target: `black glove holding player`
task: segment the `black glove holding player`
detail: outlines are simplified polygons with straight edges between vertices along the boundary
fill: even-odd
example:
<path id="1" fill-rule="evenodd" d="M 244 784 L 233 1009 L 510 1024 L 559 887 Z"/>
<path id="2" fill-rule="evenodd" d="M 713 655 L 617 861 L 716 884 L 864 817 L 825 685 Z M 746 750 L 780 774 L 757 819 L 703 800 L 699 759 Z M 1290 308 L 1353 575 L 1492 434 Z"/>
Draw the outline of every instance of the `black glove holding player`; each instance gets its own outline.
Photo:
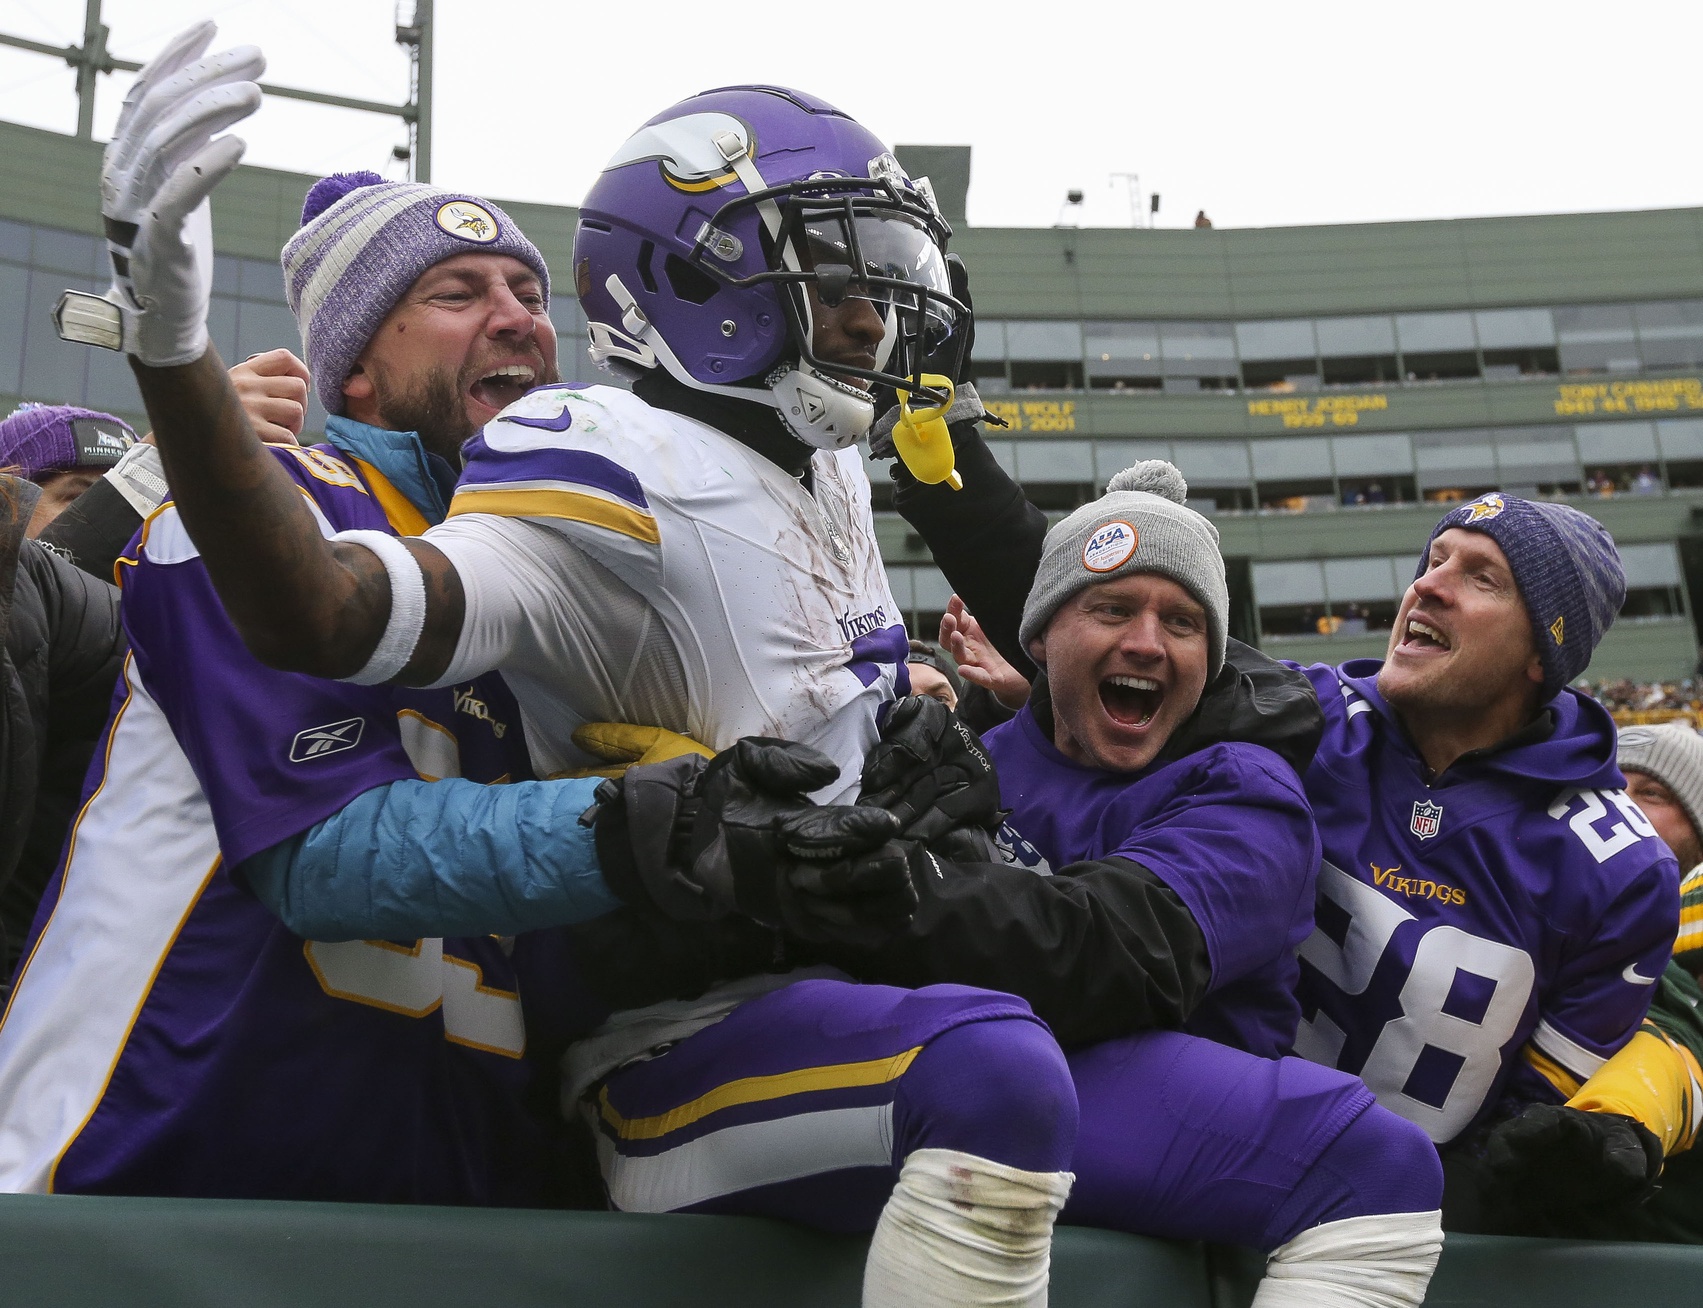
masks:
<path id="1" fill-rule="evenodd" d="M 881 729 L 881 737 L 864 762 L 858 804 L 889 812 L 899 823 L 904 839 L 921 842 L 937 857 L 957 862 L 999 861 L 993 838 L 1006 813 L 1000 807 L 999 780 L 993 763 L 978 735 L 938 699 L 913 695 L 894 704 Z"/>
<path id="2" fill-rule="evenodd" d="M 1664 1161 L 1661 1141 L 1641 1123 L 1628 1116 L 1579 1110 L 1559 1105 L 1539 1104 L 1494 1127 L 1486 1142 L 1482 1172 L 1486 1218 L 1493 1229 L 1511 1234 L 1546 1234 L 1550 1223 L 1564 1221 L 1571 1212 L 1599 1211 L 1611 1205 L 1640 1203 L 1655 1192 Z"/>
<path id="3" fill-rule="evenodd" d="M 595 825 L 599 862 L 612 889 L 630 904 L 655 910 L 676 921 L 714 921 L 735 913 L 804 941 L 849 944 L 876 943 L 908 925 L 916 905 L 907 848 L 896 841 L 903 823 L 878 807 L 815 805 L 807 796 L 838 778 L 838 766 L 816 750 L 791 742 L 751 737 L 708 760 L 692 755 L 631 769 L 598 789 L 598 802 L 585 819 Z"/>

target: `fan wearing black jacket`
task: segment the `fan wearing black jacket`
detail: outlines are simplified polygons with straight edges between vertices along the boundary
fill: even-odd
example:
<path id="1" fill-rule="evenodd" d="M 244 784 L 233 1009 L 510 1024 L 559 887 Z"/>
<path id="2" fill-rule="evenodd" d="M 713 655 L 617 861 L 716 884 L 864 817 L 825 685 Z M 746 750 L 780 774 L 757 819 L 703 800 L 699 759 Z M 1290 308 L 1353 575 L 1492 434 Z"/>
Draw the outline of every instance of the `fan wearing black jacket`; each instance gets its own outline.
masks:
<path id="1" fill-rule="evenodd" d="M 95 579 L 23 535 L 41 488 L 20 479 L 0 476 L 0 632 L 4 636 L 0 667 L 0 881 L 0 993 L 4 994 L 43 891 L 51 875 L 78 802 L 88 763 L 107 718 L 124 645 L 118 618 L 118 592 L 110 583 Z"/>

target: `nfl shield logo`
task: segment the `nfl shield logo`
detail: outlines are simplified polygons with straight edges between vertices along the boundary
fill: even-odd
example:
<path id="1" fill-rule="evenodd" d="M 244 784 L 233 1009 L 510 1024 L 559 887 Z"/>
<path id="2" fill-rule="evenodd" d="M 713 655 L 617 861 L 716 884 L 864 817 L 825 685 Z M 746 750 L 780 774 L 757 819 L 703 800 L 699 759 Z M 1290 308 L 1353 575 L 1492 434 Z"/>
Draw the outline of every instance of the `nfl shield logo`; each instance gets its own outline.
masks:
<path id="1" fill-rule="evenodd" d="M 1428 801 L 1421 800 L 1414 803 L 1410 827 L 1412 833 L 1422 840 L 1432 838 L 1439 832 L 1442 806 Z"/>

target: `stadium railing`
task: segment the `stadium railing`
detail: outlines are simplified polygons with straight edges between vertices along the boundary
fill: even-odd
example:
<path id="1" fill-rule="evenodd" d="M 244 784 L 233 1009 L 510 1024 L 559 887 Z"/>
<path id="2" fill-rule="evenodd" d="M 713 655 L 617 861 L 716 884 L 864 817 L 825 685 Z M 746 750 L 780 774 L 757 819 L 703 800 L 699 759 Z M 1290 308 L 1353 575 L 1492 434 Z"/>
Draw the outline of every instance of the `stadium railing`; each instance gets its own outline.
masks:
<path id="1" fill-rule="evenodd" d="M 422 1304 L 501 1304 L 505 1308 L 620 1305 L 624 1308 L 857 1308 L 865 1239 L 824 1235 L 760 1219 L 271 1202 L 0 1195 L 0 1303 L 19 1304 L 161 1306 L 358 1304 L 365 1308 L 416 1308 Z M 1636 1301 L 1640 1308 L 1691 1308 L 1703 1279 L 1703 1248 L 1451 1236 L 1427 1302 L 1459 1308 L 1532 1308 L 1562 1302 L 1586 1306 Z M 1055 1239 L 1051 1304 L 1062 1308 L 1247 1308 L 1262 1261 L 1249 1251 L 1209 1248 L 1063 1226 Z"/>

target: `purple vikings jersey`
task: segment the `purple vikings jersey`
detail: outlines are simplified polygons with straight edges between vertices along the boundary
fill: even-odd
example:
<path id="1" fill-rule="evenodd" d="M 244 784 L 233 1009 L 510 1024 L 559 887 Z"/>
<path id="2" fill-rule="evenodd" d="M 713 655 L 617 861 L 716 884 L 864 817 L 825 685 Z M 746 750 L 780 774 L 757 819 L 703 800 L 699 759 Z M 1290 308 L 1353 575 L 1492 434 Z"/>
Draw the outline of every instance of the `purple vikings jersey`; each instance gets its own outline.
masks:
<path id="1" fill-rule="evenodd" d="M 1074 763 L 1057 750 L 1028 710 L 984 737 L 1000 773 L 1002 800 L 1013 808 L 999 839 L 1008 856 L 1045 874 L 1074 862 L 1112 857 L 1128 858 L 1148 869 L 1183 900 L 1204 935 L 1212 969 L 1211 988 L 1183 1030 L 1269 1058 L 1288 1053 L 1300 1011 L 1293 996 L 1296 973 L 1295 949 L 1311 930 L 1319 842 L 1299 781 L 1287 764 L 1261 745 L 1223 742 L 1138 773 L 1116 773 Z"/>
<path id="2" fill-rule="evenodd" d="M 1434 781 L 1376 689 L 1379 660 L 1307 667 L 1325 716 L 1325 737 L 1304 780 L 1324 845 L 1315 930 L 1300 949 L 1303 1019 L 1295 1052 L 1361 1076 L 1382 1103 L 1445 1143 L 1491 1112 L 1500 1100 L 1562 1102 L 1636 1032 L 1670 953 L 1678 920 L 1678 864 L 1622 788 L 1612 720 L 1599 705 L 1568 688 L 1550 706 L 1553 730 L 1538 728 L 1505 748 L 1459 761 Z"/>
<path id="3" fill-rule="evenodd" d="M 540 1201 L 547 1142 L 521 1106 L 530 1073 L 518 978 L 531 945 L 492 939 L 312 942 L 293 936 L 227 874 L 241 860 L 305 830 L 377 784 L 423 776 L 498 781 L 528 775 L 518 711 L 498 680 L 427 692 L 357 686 L 266 669 L 249 655 L 224 613 L 174 506 L 151 516 L 118 565 L 131 650 L 60 870 L 44 901 L 0 1031 L 0 1190 L 518 1204 Z M 343 529 L 422 530 L 426 521 L 375 469 L 324 448 L 275 450 L 328 532 Z"/>

